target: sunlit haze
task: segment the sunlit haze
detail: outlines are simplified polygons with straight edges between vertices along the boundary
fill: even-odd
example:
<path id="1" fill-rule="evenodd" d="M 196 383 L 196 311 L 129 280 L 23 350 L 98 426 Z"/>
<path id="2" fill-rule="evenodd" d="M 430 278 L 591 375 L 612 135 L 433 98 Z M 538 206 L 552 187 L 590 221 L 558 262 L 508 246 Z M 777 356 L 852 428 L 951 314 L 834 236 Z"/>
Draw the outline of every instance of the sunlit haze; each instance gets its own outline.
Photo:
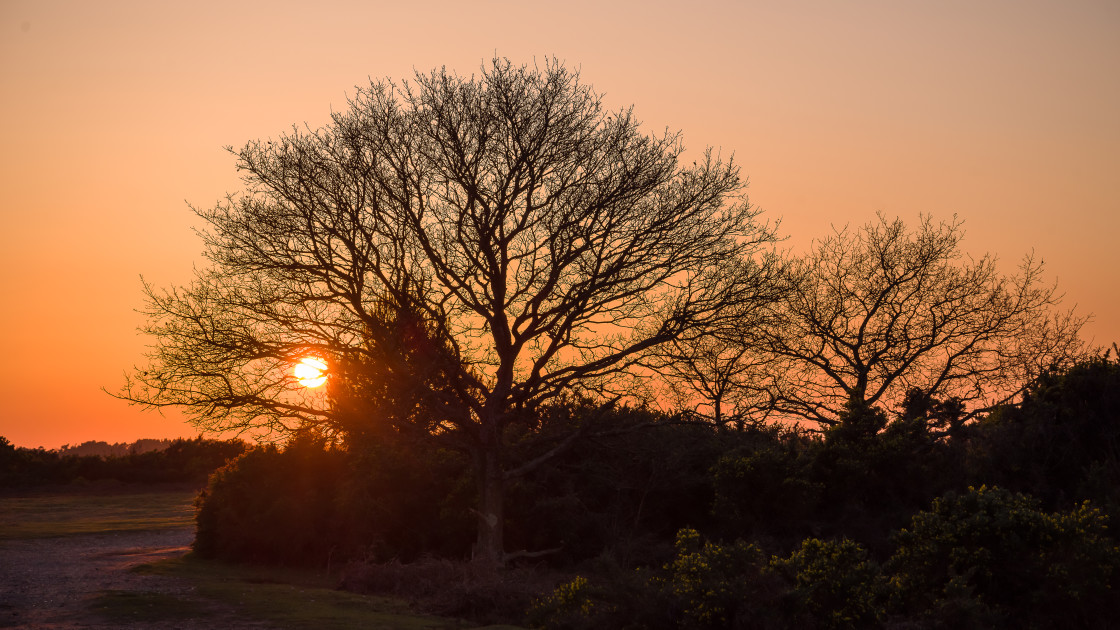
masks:
<path id="1" fill-rule="evenodd" d="M 1120 196 L 1120 4 L 1114 0 L 946 2 L 441 2 L 419 4 L 356 2 L 76 2 L 6 0 L 0 4 L 0 208 L 5 222 L 0 230 L 2 364 L 0 368 L 0 434 L 19 446 L 51 448 L 91 440 L 119 441 L 196 435 L 179 414 L 142 411 L 104 393 L 120 389 L 126 370 L 144 361 L 142 278 L 160 288 L 185 283 L 202 261 L 197 219 L 187 204 L 205 208 L 240 188 L 233 158 L 222 147 L 280 135 L 295 125 L 322 126 L 369 77 L 401 79 L 442 66 L 469 76 L 496 54 L 521 65 L 555 55 L 603 94 L 610 109 L 632 105 L 647 131 L 680 130 L 690 153 L 710 146 L 737 161 L 750 180 L 749 195 L 797 252 L 838 225 L 866 223 L 879 212 L 914 222 L 921 213 L 964 220 L 968 252 L 997 254 L 1007 273 L 1032 249 L 1066 295 L 1066 304 L 1095 315 L 1085 335 L 1103 346 L 1120 339 Z"/>
<path id="2" fill-rule="evenodd" d="M 322 386 L 327 380 L 327 363 L 318 357 L 306 357 L 293 367 L 293 373 L 300 385 L 309 388 L 316 388 Z"/>

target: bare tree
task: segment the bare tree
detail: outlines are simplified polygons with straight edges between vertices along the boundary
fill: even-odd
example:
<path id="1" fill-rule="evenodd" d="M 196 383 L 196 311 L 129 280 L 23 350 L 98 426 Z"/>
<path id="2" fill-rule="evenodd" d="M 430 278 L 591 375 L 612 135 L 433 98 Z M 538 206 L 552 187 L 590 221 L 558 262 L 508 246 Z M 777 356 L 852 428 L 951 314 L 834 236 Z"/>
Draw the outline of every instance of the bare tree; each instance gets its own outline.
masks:
<path id="1" fill-rule="evenodd" d="M 775 361 L 768 384 L 776 412 L 826 425 L 836 424 L 846 406 L 899 408 L 907 397 L 953 400 L 967 419 L 1017 397 L 1040 370 L 1072 361 L 1086 350 L 1077 335 L 1086 318 L 1055 310 L 1061 301 L 1055 287 L 1042 281 L 1042 263 L 1028 255 L 1013 275 L 1000 275 L 992 255 L 973 260 L 959 249 L 963 233 L 960 222 L 938 223 L 925 216 L 916 230 L 908 231 L 901 220 L 889 221 L 881 217 L 857 230 L 843 229 L 816 243 L 810 254 L 794 261 L 792 272 L 794 286 L 780 306 L 776 324 L 756 329 L 759 350 Z"/>
<path id="2" fill-rule="evenodd" d="M 706 422 L 717 428 L 742 430 L 747 427 L 765 424 L 775 407 L 771 385 L 778 362 L 775 357 L 758 350 L 758 330 L 779 312 L 775 307 L 788 291 L 786 277 L 788 272 L 776 254 L 759 257 L 756 299 L 746 303 L 733 317 L 734 325 L 712 330 L 703 335 L 679 339 L 658 348 L 649 354 L 644 364 L 663 377 L 661 381 L 667 390 L 660 398 L 693 419 Z"/>
<path id="3" fill-rule="evenodd" d="M 453 441 L 473 456 L 479 491 L 476 557 L 503 562 L 503 486 L 565 447 L 570 438 L 526 461 L 507 460 L 506 431 L 564 392 L 607 401 L 625 395 L 630 370 L 652 349 L 730 325 L 730 315 L 760 296 L 757 285 L 767 278 L 754 258 L 774 237 L 743 197 L 738 168 L 708 151 L 682 166 L 679 134 L 645 135 L 630 110 L 606 111 L 598 95 L 555 60 L 538 69 L 496 60 L 470 79 L 439 70 L 404 83 L 379 82 L 361 90 L 324 129 L 302 129 L 234 151 L 247 188 L 242 194 L 199 214 L 210 225 L 203 235 L 210 264 L 189 286 L 161 291 L 149 287 L 150 364 L 135 371 L 119 395 L 147 407 L 181 406 L 205 429 L 348 430 L 340 399 L 391 397 L 367 407 L 385 415 L 368 421 L 401 422 Z M 334 396 L 301 391 L 290 373 L 292 363 L 312 353 L 329 364 Z"/>

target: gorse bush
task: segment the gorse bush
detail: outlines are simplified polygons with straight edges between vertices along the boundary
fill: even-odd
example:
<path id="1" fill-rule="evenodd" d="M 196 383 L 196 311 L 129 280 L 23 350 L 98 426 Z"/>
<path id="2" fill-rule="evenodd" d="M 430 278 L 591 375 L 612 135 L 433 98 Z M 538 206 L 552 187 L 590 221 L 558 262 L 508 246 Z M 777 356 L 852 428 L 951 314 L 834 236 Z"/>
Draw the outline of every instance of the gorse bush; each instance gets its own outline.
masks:
<path id="1" fill-rule="evenodd" d="M 756 546 L 742 541 L 725 545 L 703 540 L 696 530 L 686 528 L 677 533 L 674 558 L 657 572 L 642 569 L 625 573 L 615 573 L 592 581 L 578 576 L 537 603 L 528 617 L 533 624 L 556 630 L 589 630 L 595 628 L 671 629 L 682 628 L 696 630 L 753 627 L 774 616 L 776 599 L 780 591 L 776 586 L 775 575 L 769 570 L 767 556 Z"/>
<path id="2" fill-rule="evenodd" d="M 543 627 L 559 629 L 608 628 L 686 628 L 690 629 L 761 628 L 852 629 L 891 626 L 914 628 L 1108 628 L 1120 615 L 1120 548 L 1106 533 L 1104 514 L 1087 504 L 1066 513 L 1045 513 L 1029 497 L 984 486 L 961 495 L 950 494 L 934 501 L 930 509 L 914 516 L 910 527 L 898 532 L 894 552 L 881 567 L 860 544 L 847 539 L 827 540 L 807 538 L 789 556 L 767 556 L 756 545 L 739 541 L 732 543 L 705 542 L 696 530 L 679 531 L 674 559 L 657 571 L 634 571 L 627 580 L 580 578 L 563 586 L 537 604 L 530 618 Z"/>
<path id="3" fill-rule="evenodd" d="M 817 628 L 835 630 L 871 627 L 884 620 L 886 592 L 883 577 L 878 566 L 870 560 L 867 550 L 851 540 L 828 541 L 815 538 L 805 539 L 789 557 L 772 560 L 772 567 L 785 578 L 789 590 L 787 594 L 788 608 L 792 616 L 803 616 L 799 624 L 802 628 Z"/>
<path id="4" fill-rule="evenodd" d="M 666 567 L 668 574 L 664 579 L 670 595 L 676 603 L 680 628 L 700 629 L 742 627 L 746 620 L 756 616 L 772 596 L 767 593 L 768 571 L 766 556 L 757 546 L 740 541 L 729 544 L 701 543 L 699 534 L 695 530 L 685 529 L 678 533 L 675 559 Z"/>
<path id="5" fill-rule="evenodd" d="M 934 501 L 931 508 L 914 516 L 910 526 L 896 534 L 896 551 L 887 564 L 895 606 L 902 614 L 956 627 L 1003 627 L 1026 628 L 1105 627 L 1104 621 L 1120 619 L 1120 593 L 1117 588 L 1120 568 L 1120 547 L 1107 535 L 1106 515 L 1086 503 L 1069 512 L 1044 513 L 1033 498 L 997 488 L 979 487 L 960 495 L 952 493 Z"/>

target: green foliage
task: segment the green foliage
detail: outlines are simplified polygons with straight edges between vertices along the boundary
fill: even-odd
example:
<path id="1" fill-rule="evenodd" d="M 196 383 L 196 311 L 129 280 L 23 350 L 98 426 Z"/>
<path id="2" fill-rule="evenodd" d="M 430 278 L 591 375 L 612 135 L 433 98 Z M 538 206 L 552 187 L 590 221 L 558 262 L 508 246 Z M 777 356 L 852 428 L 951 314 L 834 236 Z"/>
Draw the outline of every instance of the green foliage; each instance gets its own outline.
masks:
<path id="1" fill-rule="evenodd" d="M 678 627 L 694 629 L 741 627 L 747 619 L 755 618 L 773 596 L 769 591 L 766 556 L 756 545 L 738 541 L 732 544 L 700 543 L 700 536 L 695 530 L 685 529 L 678 532 L 675 560 L 665 568 L 670 572 L 665 581 L 679 611 Z"/>
<path id="2" fill-rule="evenodd" d="M 614 567 L 606 572 L 597 571 L 594 580 L 578 576 L 556 588 L 552 593 L 539 599 L 528 612 L 527 621 L 529 625 L 550 630 L 594 630 L 614 628 L 625 630 L 669 630 L 676 627 L 676 603 L 666 591 L 664 583 L 645 569 L 624 571 Z"/>
<path id="3" fill-rule="evenodd" d="M 570 581 L 560 585 L 549 595 L 538 602 L 530 612 L 530 619 L 535 625 L 546 624 L 548 628 L 585 628 L 594 622 L 600 607 L 594 600 L 591 591 L 590 582 L 584 577 L 578 575 Z"/>
<path id="4" fill-rule="evenodd" d="M 773 567 L 793 585 L 788 597 L 793 605 L 791 617 L 804 617 L 797 625 L 803 628 L 842 629 L 873 627 L 885 618 L 885 597 L 884 582 L 879 567 L 869 559 L 866 549 L 851 540 L 827 541 L 809 537 L 787 558 L 773 560 Z"/>
<path id="5" fill-rule="evenodd" d="M 550 629 L 579 630 L 596 628 L 693 629 L 698 630 L 737 627 L 752 627 L 772 616 L 777 589 L 773 573 L 769 570 L 766 555 L 755 545 L 739 541 L 731 544 L 703 543 L 697 530 L 685 528 L 677 533 L 674 558 L 658 572 L 641 570 L 613 574 L 593 582 L 583 577 L 576 577 L 539 602 L 530 614 L 530 622 Z"/>
<path id="6" fill-rule="evenodd" d="M 772 536 L 787 535 L 800 538 L 809 528 L 809 523 L 817 509 L 824 486 L 812 473 L 813 453 L 811 443 L 792 439 L 767 444 L 759 448 L 721 457 L 712 468 L 711 472 L 715 495 L 713 511 L 721 523 L 722 530 L 729 535 Z"/>
<path id="7" fill-rule="evenodd" d="M 698 531 L 685 528 L 678 533 L 673 560 L 654 572 L 644 570 L 576 578 L 540 601 L 532 612 L 531 622 L 545 628 L 576 630 L 595 628 L 781 628 L 830 629 L 892 626 L 923 628 L 1106 628 L 1120 613 L 1116 582 L 1120 574 L 1120 548 L 1107 536 L 1104 513 L 1086 504 L 1068 512 L 1044 513 L 1030 497 L 984 486 L 963 495 L 949 494 L 934 501 L 930 510 L 914 515 L 911 527 L 896 534 L 897 547 L 882 570 L 863 546 L 849 539 L 827 540 L 807 538 L 788 556 L 767 558 L 756 544 L 704 542 Z"/>
<path id="8" fill-rule="evenodd" d="M 877 565 L 869 560 L 866 549 L 848 540 L 836 542 L 808 539 L 789 558 L 768 557 L 757 545 L 740 541 L 729 543 L 705 542 L 696 530 L 685 528 L 678 532 L 673 560 L 657 571 L 640 570 L 589 579 L 580 575 L 541 600 L 530 614 L 530 622 L 550 629 L 581 630 L 595 628 L 664 628 L 706 630 L 730 628 L 870 628 L 885 618 L 885 582 Z"/>
<path id="9" fill-rule="evenodd" d="M 910 526 L 896 534 L 897 550 L 888 563 L 897 608 L 905 615 L 925 618 L 948 627 L 979 627 L 1055 628 L 1084 624 L 1089 627 L 1120 614 L 1120 595 L 1115 587 L 1120 567 L 1120 548 L 1107 535 L 1105 514 L 1087 504 L 1065 513 L 1045 513 L 1038 508 L 1036 501 L 1024 495 L 981 486 L 961 495 L 951 493 L 934 501 L 930 510 L 915 514 Z"/>

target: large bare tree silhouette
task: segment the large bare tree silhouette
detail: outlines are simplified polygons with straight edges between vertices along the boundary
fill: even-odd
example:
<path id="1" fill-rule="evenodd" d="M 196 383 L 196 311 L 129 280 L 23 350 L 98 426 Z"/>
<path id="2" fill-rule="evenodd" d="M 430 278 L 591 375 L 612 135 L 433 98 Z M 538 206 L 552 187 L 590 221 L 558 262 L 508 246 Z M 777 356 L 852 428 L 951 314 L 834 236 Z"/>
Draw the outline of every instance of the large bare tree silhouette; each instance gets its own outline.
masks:
<path id="1" fill-rule="evenodd" d="M 667 343 L 692 341 L 733 325 L 737 314 L 773 298 L 767 251 L 774 235 L 745 200 L 737 166 L 707 151 L 683 165 L 679 134 L 643 134 L 631 110 L 607 111 L 598 95 L 556 60 L 531 68 L 498 60 L 467 78 L 439 70 L 399 84 L 384 80 L 362 89 L 324 129 L 299 129 L 273 140 L 251 142 L 235 152 L 246 187 L 243 193 L 199 214 L 209 226 L 202 232 L 209 264 L 190 285 L 162 290 L 149 286 L 149 364 L 134 370 L 119 396 L 149 407 L 181 406 L 205 429 L 315 430 L 346 433 L 340 398 L 375 397 L 369 422 L 395 422 L 450 439 L 473 455 L 479 490 L 476 557 L 500 563 L 508 557 L 503 542 L 503 499 L 506 480 L 527 472 L 570 443 L 570 437 L 525 461 L 509 461 L 504 440 L 508 429 L 566 391 L 604 402 L 628 394 L 643 356 Z M 310 353 L 327 360 L 332 395 L 316 395 L 297 387 L 289 366 Z"/>

